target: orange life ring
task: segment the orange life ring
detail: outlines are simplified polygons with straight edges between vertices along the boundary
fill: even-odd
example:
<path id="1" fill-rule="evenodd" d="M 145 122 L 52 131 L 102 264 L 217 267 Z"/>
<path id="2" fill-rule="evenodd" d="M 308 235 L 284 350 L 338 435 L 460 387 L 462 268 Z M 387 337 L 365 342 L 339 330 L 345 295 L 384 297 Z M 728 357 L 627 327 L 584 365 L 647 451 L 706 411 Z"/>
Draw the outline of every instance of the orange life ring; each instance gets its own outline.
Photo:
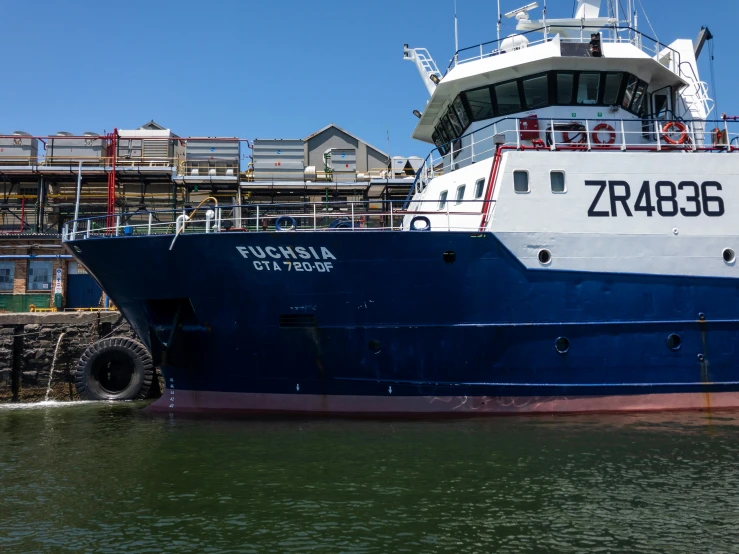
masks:
<path id="1" fill-rule="evenodd" d="M 591 135 L 593 143 L 597 146 L 609 146 L 615 143 L 616 137 L 616 133 L 613 127 L 606 123 L 601 123 L 595 126 Z M 602 142 L 598 135 L 600 131 L 605 131 L 609 133 L 609 138 L 607 142 Z"/>
<path id="2" fill-rule="evenodd" d="M 676 121 L 670 121 L 665 124 L 662 129 L 662 138 L 669 144 L 676 145 L 685 143 L 688 139 L 687 127 L 682 122 Z M 676 140 L 671 138 L 667 133 L 676 132 L 681 133 L 680 137 Z"/>

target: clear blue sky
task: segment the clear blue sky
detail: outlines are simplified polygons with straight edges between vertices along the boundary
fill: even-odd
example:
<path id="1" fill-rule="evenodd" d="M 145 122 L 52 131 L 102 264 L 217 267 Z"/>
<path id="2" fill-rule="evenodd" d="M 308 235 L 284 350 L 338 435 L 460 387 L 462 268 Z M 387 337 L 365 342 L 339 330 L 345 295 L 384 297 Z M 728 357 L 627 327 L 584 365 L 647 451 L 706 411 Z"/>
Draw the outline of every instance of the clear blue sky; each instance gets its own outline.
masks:
<path id="1" fill-rule="evenodd" d="M 0 133 L 22 130 L 45 135 L 61 130 L 75 132 L 135 128 L 153 118 L 181 136 L 238 136 L 246 138 L 302 138 L 333 121 L 384 151 L 388 149 L 387 134 L 389 130 L 391 154 L 426 155 L 431 147 L 409 138 L 416 120 L 411 110 L 423 108 L 428 95 L 413 65 L 402 60 L 403 43 L 429 48 L 440 67 L 445 68 L 454 51 L 453 0 L 380 0 L 329 2 L 285 0 L 163 0 L 104 2 L 97 0 L 23 1 L 1 0 L 4 53 L 0 91 Z M 739 17 L 739 0 L 641 0 L 661 42 L 669 43 L 676 38 L 695 38 L 701 25 L 708 25 L 715 36 L 715 67 L 720 111 L 739 116 L 739 83 L 735 24 Z M 495 0 L 458 0 L 460 47 L 495 39 Z M 548 17 L 570 17 L 573 0 L 548 0 Z M 701 77 L 710 84 L 707 47 L 700 60 Z M 526 4 L 529 0 L 501 0 L 503 12 Z M 505 20 L 504 35 L 513 31 L 512 20 Z M 640 29 L 651 35 L 646 19 L 641 18 Z"/>

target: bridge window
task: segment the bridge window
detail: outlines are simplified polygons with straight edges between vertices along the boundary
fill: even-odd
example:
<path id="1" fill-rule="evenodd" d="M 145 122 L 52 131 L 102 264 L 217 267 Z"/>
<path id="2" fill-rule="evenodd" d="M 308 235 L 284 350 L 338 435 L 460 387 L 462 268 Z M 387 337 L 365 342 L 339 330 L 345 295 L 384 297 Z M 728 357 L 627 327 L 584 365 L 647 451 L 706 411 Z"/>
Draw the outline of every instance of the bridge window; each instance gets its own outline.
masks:
<path id="1" fill-rule="evenodd" d="M 455 138 L 461 136 L 464 130 L 453 108 L 451 105 L 447 113 L 448 120 L 451 126 L 451 129 Z"/>
<path id="2" fill-rule="evenodd" d="M 469 126 L 470 122 L 468 115 L 463 103 L 461 95 L 456 97 L 453 103 L 454 110 L 464 130 Z"/>
<path id="3" fill-rule="evenodd" d="M 522 80 L 526 104 L 526 109 L 533 109 L 545 106 L 549 104 L 549 95 L 548 76 L 546 74 Z"/>
<path id="4" fill-rule="evenodd" d="M 15 262 L 0 262 L 0 291 L 13 291 L 14 276 Z"/>
<path id="5" fill-rule="evenodd" d="M 445 209 L 447 203 L 447 199 L 448 191 L 447 192 L 446 190 L 441 192 L 440 196 L 439 205 L 439 210 Z"/>
<path id="6" fill-rule="evenodd" d="M 646 96 L 645 93 L 647 85 L 643 81 L 639 81 L 636 91 L 634 95 L 634 99 L 630 111 L 637 114 L 641 114 L 642 105 Z"/>
<path id="7" fill-rule="evenodd" d="M 602 103 L 609 106 L 616 105 L 618 100 L 618 97 L 623 79 L 623 73 L 606 73 L 605 78 L 604 94 Z"/>
<path id="8" fill-rule="evenodd" d="M 464 195 L 466 186 L 464 185 L 460 185 L 457 189 L 456 196 L 456 200 L 455 204 L 457 205 L 461 204 L 464 198 Z"/>
<path id="9" fill-rule="evenodd" d="M 529 193 L 529 176 L 527 171 L 521 170 L 517 170 L 513 172 L 514 182 L 514 191 L 517 193 Z"/>
<path id="10" fill-rule="evenodd" d="M 558 72 L 556 81 L 557 89 L 557 103 L 567 105 L 572 104 L 572 100 L 574 84 L 574 73 L 566 73 Z"/>
<path id="11" fill-rule="evenodd" d="M 550 175 L 551 191 L 554 193 L 562 193 L 566 192 L 565 183 L 565 175 L 564 171 L 551 171 Z"/>
<path id="12" fill-rule="evenodd" d="M 629 110 L 638 82 L 638 78 L 632 75 L 630 75 L 628 80 L 623 99 L 622 103 L 622 107 Z"/>
<path id="13" fill-rule="evenodd" d="M 500 116 L 503 116 L 522 111 L 521 99 L 517 80 L 505 83 L 494 86 L 494 91 L 497 102 L 497 111 Z"/>
<path id="14" fill-rule="evenodd" d="M 598 103 L 598 99 L 600 82 L 600 73 L 581 73 L 578 80 L 577 95 L 576 103 L 583 105 L 594 105 Z"/>
<path id="15" fill-rule="evenodd" d="M 478 199 L 482 197 L 484 187 L 485 179 L 480 179 L 476 181 L 475 190 L 475 199 Z"/>
<path id="16" fill-rule="evenodd" d="M 494 117 L 493 107 L 489 87 L 485 87 L 465 92 L 465 96 L 471 112 L 472 121 L 479 121 L 488 119 Z"/>

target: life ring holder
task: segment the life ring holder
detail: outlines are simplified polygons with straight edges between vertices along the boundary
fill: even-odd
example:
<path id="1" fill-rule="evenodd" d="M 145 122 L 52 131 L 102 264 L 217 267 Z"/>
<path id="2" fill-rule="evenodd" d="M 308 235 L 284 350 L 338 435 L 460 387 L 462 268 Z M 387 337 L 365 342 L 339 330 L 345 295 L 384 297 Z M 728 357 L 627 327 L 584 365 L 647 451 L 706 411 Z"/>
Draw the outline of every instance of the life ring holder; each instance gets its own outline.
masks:
<path id="1" fill-rule="evenodd" d="M 674 145 L 681 145 L 686 143 L 689 137 L 688 136 L 687 128 L 685 124 L 679 121 L 668 121 L 663 127 L 661 132 L 662 138 L 667 144 Z M 674 139 L 669 136 L 669 134 L 674 132 L 681 133 L 679 139 Z"/>
<path id="2" fill-rule="evenodd" d="M 430 221 L 427 216 L 414 216 L 410 223 L 410 231 L 419 231 L 423 232 L 431 230 L 431 226 Z M 416 223 L 424 223 L 424 226 L 419 227 Z"/>
<path id="3" fill-rule="evenodd" d="M 615 130 L 612 126 L 607 123 L 600 123 L 594 127 L 591 135 L 592 141 L 595 146 L 602 147 L 606 147 L 610 146 L 614 144 L 616 140 L 616 134 Z M 609 134 L 609 138 L 605 143 L 600 140 L 599 134 L 602 130 Z"/>
<path id="4" fill-rule="evenodd" d="M 283 215 L 277 219 L 275 223 L 275 227 L 276 231 L 280 232 L 289 231 L 297 231 L 297 223 L 295 219 L 291 216 Z"/>

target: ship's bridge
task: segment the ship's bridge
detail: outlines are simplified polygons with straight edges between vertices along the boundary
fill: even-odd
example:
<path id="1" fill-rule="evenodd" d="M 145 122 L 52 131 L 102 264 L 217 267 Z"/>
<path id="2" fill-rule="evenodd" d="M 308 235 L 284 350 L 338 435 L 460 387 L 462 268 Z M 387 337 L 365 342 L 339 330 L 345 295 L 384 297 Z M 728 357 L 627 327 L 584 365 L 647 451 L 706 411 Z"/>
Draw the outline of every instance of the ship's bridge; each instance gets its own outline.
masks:
<path id="1" fill-rule="evenodd" d="M 559 28 L 542 28 L 511 36 L 503 40 L 479 45 L 456 52 L 444 76 L 430 79 L 438 81 L 413 133 L 413 138 L 435 144 L 445 154 L 455 140 L 475 129 L 475 123 L 518 114 L 543 117 L 603 117 L 603 111 L 610 111 L 609 118 L 620 110 L 619 118 L 637 120 L 657 112 L 669 111 L 674 116 L 675 94 L 690 83 L 661 62 L 662 58 L 674 61 L 680 55 L 655 41 L 651 55 L 643 50 L 645 38 L 633 29 L 620 28 L 604 33 L 593 27 L 560 25 Z M 530 40 L 542 33 L 544 38 L 537 41 Z M 561 31 L 552 37 L 546 35 L 553 30 Z"/>

